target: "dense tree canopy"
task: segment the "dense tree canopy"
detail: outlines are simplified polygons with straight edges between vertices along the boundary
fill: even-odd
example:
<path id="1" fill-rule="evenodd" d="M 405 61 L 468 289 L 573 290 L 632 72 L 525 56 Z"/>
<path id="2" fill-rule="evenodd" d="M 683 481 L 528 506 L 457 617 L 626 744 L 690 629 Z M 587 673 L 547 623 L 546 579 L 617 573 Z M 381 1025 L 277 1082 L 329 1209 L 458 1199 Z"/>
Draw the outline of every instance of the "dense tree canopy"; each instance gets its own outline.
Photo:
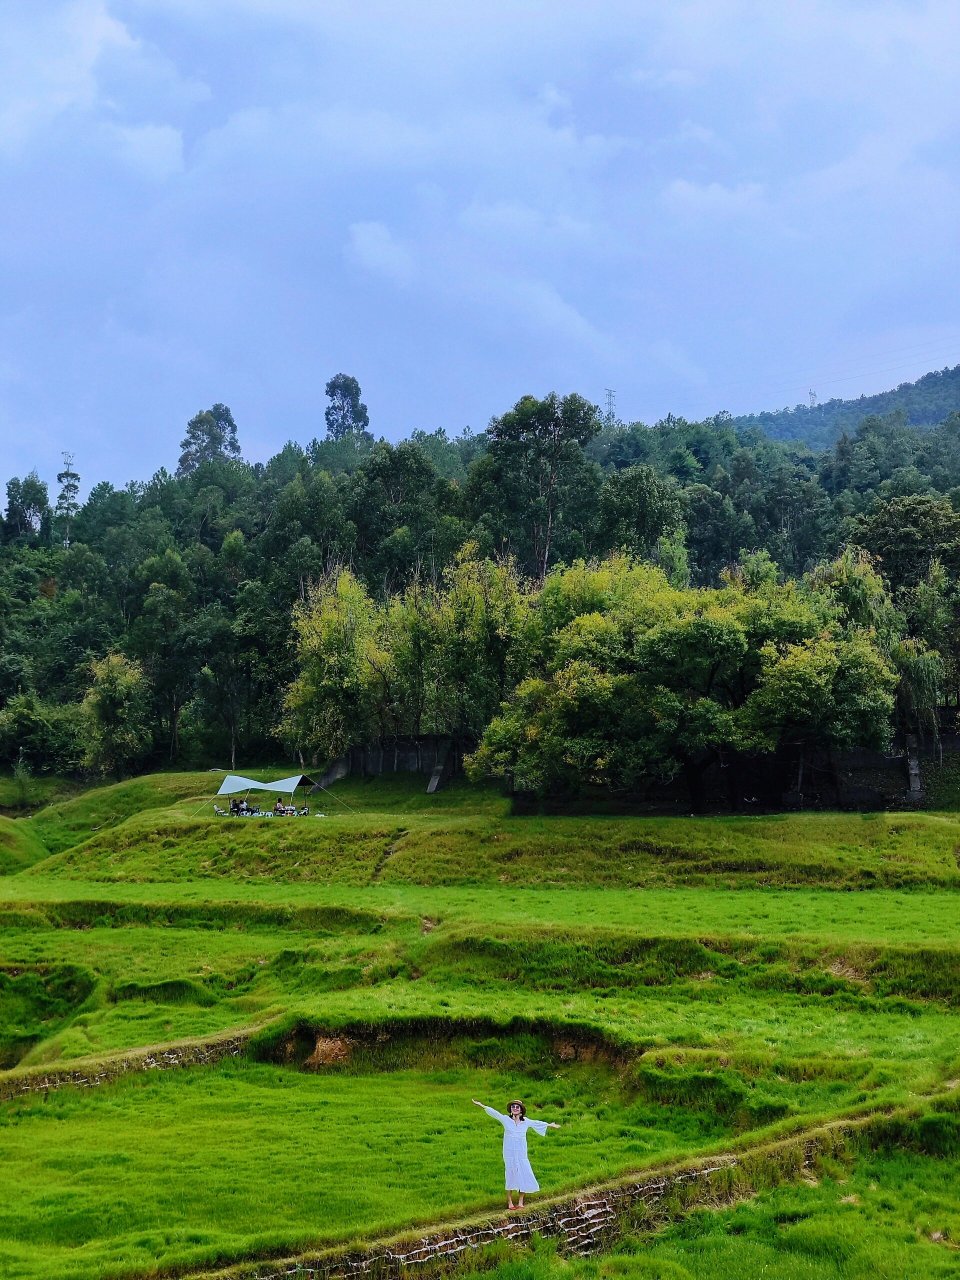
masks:
<path id="1" fill-rule="evenodd" d="M 300 749 L 320 760 L 356 740 L 433 732 L 452 736 L 494 772 L 520 722 L 542 726 L 540 756 L 530 746 L 516 756 L 532 778 L 570 781 L 545 748 L 557 725 L 587 725 L 590 705 L 635 726 L 606 758 L 598 745 L 590 776 L 622 779 L 652 767 L 689 773 L 718 751 L 769 751 L 778 740 L 842 743 L 873 739 L 876 723 L 933 733 L 935 703 L 960 692 L 960 413 L 918 431 L 901 414 L 862 416 L 822 453 L 775 441 L 723 414 L 696 424 L 672 416 L 652 426 L 611 422 L 579 395 L 526 396 L 477 434 L 420 429 L 396 445 L 372 438 L 356 380 L 340 374 L 327 385 L 335 420 L 326 440 L 292 441 L 264 464 L 243 461 L 232 411 L 217 403 L 188 422 L 175 469 L 119 487 L 95 480 L 83 501 L 72 455 L 57 478 L 56 507 L 37 474 L 8 480 L 0 550 L 0 759 L 12 764 L 20 751 L 37 767 L 117 767 L 109 750 L 88 751 L 94 685 L 134 664 L 136 759 L 226 760 Z M 696 665 L 714 646 L 719 665 L 710 682 Z M 574 758 L 592 759 L 586 730 Z M 879 702 L 855 690 L 869 676 Z M 748 626 L 761 599 L 766 621 Z"/>
<path id="2" fill-rule="evenodd" d="M 779 585 L 763 576 L 753 585 L 746 574 L 733 574 L 720 588 L 677 589 L 654 567 L 614 559 L 599 565 L 557 570 L 543 592 L 541 659 L 487 729 L 470 765 L 475 776 L 505 777 L 521 789 L 539 793 L 578 791 L 586 783 L 633 791 L 650 778 L 684 778 L 694 805 L 701 803 L 700 782 L 706 768 L 727 756 L 773 752 L 784 743 L 810 747 L 882 746 L 888 737 L 897 677 L 869 630 L 849 627 L 811 583 Z M 556 597 L 574 607 L 555 607 Z"/>

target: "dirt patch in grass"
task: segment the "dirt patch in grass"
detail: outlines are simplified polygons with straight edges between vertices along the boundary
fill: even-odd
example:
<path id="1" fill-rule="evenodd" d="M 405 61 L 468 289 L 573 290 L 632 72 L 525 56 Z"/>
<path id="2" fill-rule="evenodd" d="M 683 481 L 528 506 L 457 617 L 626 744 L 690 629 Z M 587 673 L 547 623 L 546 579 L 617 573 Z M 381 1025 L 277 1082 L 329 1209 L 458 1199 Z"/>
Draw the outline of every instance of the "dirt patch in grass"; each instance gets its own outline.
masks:
<path id="1" fill-rule="evenodd" d="M 342 1036 L 325 1036 L 318 1033 L 312 1054 L 304 1061 L 303 1066 L 305 1070 L 314 1070 L 334 1065 L 346 1064 L 351 1060 L 353 1047 L 351 1041 Z"/>

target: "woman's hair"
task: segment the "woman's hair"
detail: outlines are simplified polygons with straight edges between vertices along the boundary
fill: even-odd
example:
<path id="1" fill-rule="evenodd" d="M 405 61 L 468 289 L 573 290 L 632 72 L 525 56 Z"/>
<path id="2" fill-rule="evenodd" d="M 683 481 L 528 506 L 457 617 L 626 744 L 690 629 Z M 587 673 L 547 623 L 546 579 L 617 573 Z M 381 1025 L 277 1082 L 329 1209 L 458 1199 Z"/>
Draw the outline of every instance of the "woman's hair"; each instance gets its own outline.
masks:
<path id="1" fill-rule="evenodd" d="M 516 1106 L 520 1106 L 521 1116 L 522 1120 L 526 1118 L 526 1109 L 522 1101 L 516 1099 L 508 1103 L 508 1115 L 512 1107 Z"/>

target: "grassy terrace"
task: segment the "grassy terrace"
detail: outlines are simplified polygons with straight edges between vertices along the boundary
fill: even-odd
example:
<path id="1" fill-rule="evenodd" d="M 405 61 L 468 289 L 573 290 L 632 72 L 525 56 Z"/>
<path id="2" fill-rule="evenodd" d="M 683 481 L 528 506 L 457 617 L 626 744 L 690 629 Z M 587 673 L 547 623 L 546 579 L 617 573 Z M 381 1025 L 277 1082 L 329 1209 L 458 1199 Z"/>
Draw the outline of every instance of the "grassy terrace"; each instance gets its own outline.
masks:
<path id="1" fill-rule="evenodd" d="M 243 1028 L 258 1031 L 246 1059 L 0 1104 L 0 1272 L 19 1277 L 100 1277 L 206 1264 L 373 1235 L 497 1205 L 501 1174 L 496 1131 L 468 1102 L 475 1095 L 497 1104 L 517 1094 L 564 1124 L 532 1153 L 544 1189 L 553 1191 L 828 1119 L 908 1102 L 960 1079 L 960 817 L 950 813 L 722 818 L 514 817 L 498 794 L 460 787 L 427 798 L 420 780 L 340 785 L 319 819 L 214 819 L 215 776 L 165 773 L 63 799 L 27 818 L 0 820 L 0 1062 L 13 1073 Z M 677 1227 L 661 1274 L 719 1275 Z M 541 1270 L 567 1266 L 539 1255 L 521 1265 Z M 783 1277 L 843 1274 L 798 1268 Z"/>
<path id="2" fill-rule="evenodd" d="M 779 1187 L 731 1209 L 698 1212 L 660 1233 L 625 1240 L 613 1253 L 597 1259 L 563 1261 L 548 1246 L 532 1250 L 481 1273 L 486 1280 L 705 1280 L 748 1280 L 906 1280 L 913 1277 L 948 1278 L 958 1275 L 957 1241 L 960 1237 L 960 1170 L 956 1160 L 900 1151 L 870 1153 L 850 1168 L 834 1167 L 822 1180 L 809 1178 L 804 1185 Z"/>

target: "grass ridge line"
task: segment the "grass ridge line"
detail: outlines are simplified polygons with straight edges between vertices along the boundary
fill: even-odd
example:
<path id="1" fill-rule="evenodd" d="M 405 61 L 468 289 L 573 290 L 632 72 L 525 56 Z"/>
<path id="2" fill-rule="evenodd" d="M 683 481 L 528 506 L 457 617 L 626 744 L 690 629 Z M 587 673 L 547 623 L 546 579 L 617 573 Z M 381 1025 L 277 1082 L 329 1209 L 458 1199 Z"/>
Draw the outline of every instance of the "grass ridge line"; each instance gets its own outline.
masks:
<path id="1" fill-rule="evenodd" d="M 0 1074 L 0 1101 L 9 1101 L 28 1094 L 44 1092 L 67 1086 L 90 1088 L 109 1083 L 131 1073 L 181 1068 L 212 1064 L 229 1057 L 238 1057 L 245 1053 L 252 1037 L 261 1027 L 247 1027 L 230 1032 L 130 1050 L 125 1052 L 77 1060 L 68 1068 L 33 1067 L 13 1070 Z"/>
<path id="2" fill-rule="evenodd" d="M 73 898 L 61 900 L 28 899 L 0 902 L 0 924 L 15 928 L 34 928 L 38 926 L 67 929 L 89 928 L 95 926 L 118 927 L 161 925 L 215 929 L 227 924 L 255 927 L 324 930 L 332 932 L 369 931 L 416 918 L 392 912 L 323 904 L 284 905 L 226 900 L 222 902 L 151 902 L 127 901 L 105 898 Z"/>

